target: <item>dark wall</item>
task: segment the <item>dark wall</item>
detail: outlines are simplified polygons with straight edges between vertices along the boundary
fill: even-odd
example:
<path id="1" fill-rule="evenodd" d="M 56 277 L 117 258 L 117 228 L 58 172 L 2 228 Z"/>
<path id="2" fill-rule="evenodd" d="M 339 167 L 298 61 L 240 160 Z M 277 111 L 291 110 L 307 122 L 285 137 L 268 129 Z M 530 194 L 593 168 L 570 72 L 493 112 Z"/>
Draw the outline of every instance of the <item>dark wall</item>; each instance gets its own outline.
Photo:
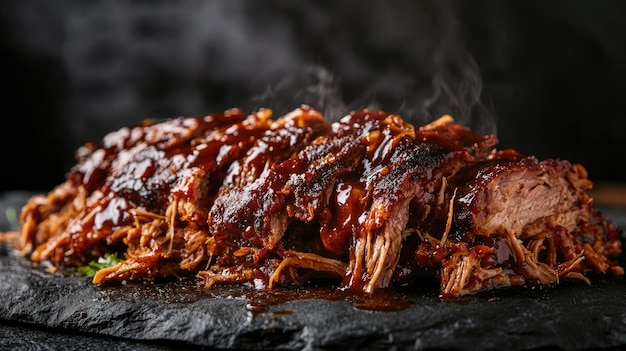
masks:
<path id="1" fill-rule="evenodd" d="M 501 147 L 513 147 L 542 158 L 557 157 L 582 163 L 588 170 L 592 180 L 626 181 L 626 159 L 623 155 L 626 150 L 626 58 L 626 1 L 553 1 L 482 1 L 460 2 L 467 46 L 480 66 L 486 95 L 490 97 L 495 107 Z"/>
<path id="2" fill-rule="evenodd" d="M 279 0 L 265 1 L 84 1 L 6 0 L 0 3 L 2 137 L 0 143 L 3 153 L 0 191 L 15 189 L 47 190 L 60 182 L 73 163 L 73 151 L 87 141 L 100 139 L 106 132 L 149 118 L 162 118 L 209 113 L 236 106 L 250 111 L 261 106 L 273 108 L 278 115 L 307 102 L 334 120 L 352 109 L 368 107 L 397 112 L 418 124 L 451 112 L 459 121 L 483 132 L 497 132 L 503 147 L 512 147 L 541 158 L 560 157 L 585 164 L 593 180 L 625 180 L 626 163 L 620 155 L 625 151 L 626 113 L 622 100 L 626 97 L 626 2 L 618 1 L 377 1 L 324 2 Z"/>

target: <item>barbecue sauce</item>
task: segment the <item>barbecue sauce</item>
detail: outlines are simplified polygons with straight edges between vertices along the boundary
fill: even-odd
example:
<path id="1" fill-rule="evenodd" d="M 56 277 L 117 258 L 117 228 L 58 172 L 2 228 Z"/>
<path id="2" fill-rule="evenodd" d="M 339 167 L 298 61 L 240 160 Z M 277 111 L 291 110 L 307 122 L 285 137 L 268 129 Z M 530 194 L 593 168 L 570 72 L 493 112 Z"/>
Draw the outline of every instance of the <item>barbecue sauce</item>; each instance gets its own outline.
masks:
<path id="1" fill-rule="evenodd" d="M 273 249 L 293 220 L 319 227 L 319 235 L 325 251 L 336 257 L 350 259 L 354 257 L 355 240 L 365 240 L 366 233 L 388 230 L 382 228 L 400 205 L 414 195 L 417 206 L 411 212 L 426 215 L 436 200 L 432 194 L 440 185 L 440 176 L 451 173 L 492 146 L 493 140 L 471 132 L 465 128 L 447 125 L 436 130 L 417 130 L 398 116 L 383 112 L 355 111 L 332 125 L 329 133 L 321 135 L 294 155 L 279 162 L 268 157 L 271 150 L 280 150 L 281 146 L 273 146 L 270 140 L 253 149 L 237 170 L 253 180 L 249 184 L 233 181 L 234 187 L 219 195 L 209 215 L 209 225 L 213 235 L 223 241 L 242 246 L 250 245 L 260 248 Z M 359 292 L 372 278 L 372 273 L 361 267 L 353 267 L 346 275 L 343 285 Z M 262 174 L 256 171 L 267 158 L 271 168 Z M 400 253 L 391 253 L 391 260 Z M 291 135 L 297 138 L 298 134 L 292 131 Z"/>
<path id="2" fill-rule="evenodd" d="M 486 186 L 502 172 L 525 170 L 538 166 L 537 160 L 510 150 L 492 152 L 496 137 L 479 135 L 451 122 L 416 128 L 391 113 L 358 110 L 329 126 L 317 112 L 305 106 L 274 122 L 268 109 L 247 117 L 238 109 L 211 116 L 173 119 L 153 125 L 149 122 L 109 134 L 99 146 L 90 143 L 77 152 L 79 162 L 68 174 L 69 201 L 60 207 L 77 209 L 64 232 L 47 243 L 40 243 L 32 257 L 50 259 L 55 263 L 80 264 L 118 248 L 127 249 L 129 266 L 114 272 L 113 280 L 125 279 L 123 273 L 131 271 L 129 279 L 154 279 L 159 276 L 195 273 L 220 276 L 218 283 L 250 283 L 261 289 L 299 282 L 320 264 L 337 277 L 340 291 L 357 297 L 366 292 L 367 299 L 358 301 L 359 308 L 392 309 L 396 304 L 379 290 L 393 284 L 406 284 L 423 272 L 440 275 L 465 259 L 474 260 L 468 265 L 476 269 L 503 269 L 511 283 L 539 283 L 516 238 L 501 231 L 483 233 L 476 229 L 476 214 L 482 212 L 475 197 L 490 197 L 475 188 Z M 595 234 L 617 241 L 618 233 L 595 216 L 597 222 L 586 224 L 582 249 L 561 241 L 558 255 L 570 259 L 583 250 L 592 267 L 610 265 L 591 248 Z M 481 289 L 482 278 L 472 275 L 463 287 L 471 292 Z M 266 294 L 279 301 L 290 293 Z M 581 174 L 580 189 L 591 186 Z M 579 175 L 564 175 L 570 183 Z M 557 242 L 563 228 L 555 228 Z M 53 205 L 44 210 L 56 211 Z M 38 212 L 32 216 L 49 216 Z"/>
<path id="3" fill-rule="evenodd" d="M 82 185 L 87 193 L 91 192 L 90 201 L 85 208 L 83 219 L 68 229 L 70 253 L 90 252 L 95 258 L 107 251 L 99 246 L 107 240 L 106 245 L 113 245 L 124 237 L 110 237 L 116 230 L 132 225 L 136 219 L 133 209 L 139 208 L 158 216 L 164 216 L 167 205 L 174 199 L 185 200 L 200 196 L 212 196 L 219 188 L 230 164 L 243 156 L 250 147 L 268 128 L 271 111 L 262 110 L 246 118 L 242 111 L 235 109 L 203 117 L 178 118 L 154 124 L 148 121 L 135 127 L 123 128 L 106 136 L 99 148 L 89 143 L 78 152 L 79 162 L 68 174 L 68 181 Z M 86 261 L 91 257 L 56 257 L 68 264 Z M 195 194 L 197 176 L 202 178 L 207 190 L 202 194 Z"/>

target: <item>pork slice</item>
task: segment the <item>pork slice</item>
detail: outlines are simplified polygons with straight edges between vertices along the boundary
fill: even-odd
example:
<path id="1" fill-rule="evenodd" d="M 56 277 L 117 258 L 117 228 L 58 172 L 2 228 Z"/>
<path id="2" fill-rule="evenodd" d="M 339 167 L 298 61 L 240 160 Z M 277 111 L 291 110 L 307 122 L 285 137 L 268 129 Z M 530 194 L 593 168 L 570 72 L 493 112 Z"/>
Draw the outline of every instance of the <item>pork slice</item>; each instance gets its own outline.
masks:
<path id="1" fill-rule="evenodd" d="M 258 139 L 243 159 L 233 165 L 209 212 L 208 223 L 212 235 L 220 242 L 242 245 L 250 245 L 272 249 L 281 238 L 289 222 L 284 207 L 287 195 L 284 188 L 290 174 L 296 171 L 297 165 L 281 166 L 281 163 L 296 154 L 317 137 L 326 133 L 329 126 L 318 112 L 305 105 L 274 122 L 266 133 Z M 280 167 L 289 169 L 283 171 Z"/>
<path id="2" fill-rule="evenodd" d="M 247 152 L 257 138 L 264 134 L 270 126 L 271 111 L 262 110 L 240 122 L 208 130 L 203 135 L 172 147 L 161 149 L 152 146 L 159 154 L 150 160 L 154 166 L 147 171 L 142 169 L 142 174 L 128 175 L 129 170 L 133 170 L 132 164 L 119 166 L 122 171 L 113 173 L 112 193 L 127 199 L 133 204 L 128 211 L 132 216 L 134 228 L 123 238 L 128 248 L 125 263 L 99 272 L 94 278 L 95 283 L 137 279 L 149 280 L 161 276 L 181 275 L 193 270 L 202 262 L 207 262 L 211 254 L 206 244 L 209 239 L 206 219 L 214 197 L 226 174 L 227 169 Z M 130 158 L 131 162 L 137 162 L 136 158 Z M 158 200 L 149 202 L 152 197 Z"/>
<path id="3" fill-rule="evenodd" d="M 315 252 L 288 255 L 278 245 L 282 238 L 288 225 L 295 221 L 302 223 L 309 223 L 313 228 L 317 225 L 333 231 L 334 217 L 331 202 L 336 199 L 335 190 L 338 183 L 362 178 L 364 169 L 363 160 L 367 153 L 374 154 L 376 150 L 368 145 L 371 132 L 379 131 L 381 122 L 389 116 L 381 112 L 362 111 L 350 114 L 331 126 L 331 132 L 318 137 L 293 156 L 268 168 L 266 172 L 247 185 L 241 188 L 232 187 L 223 189 L 211 212 L 210 222 L 214 236 L 232 236 L 222 241 L 226 244 L 238 239 L 232 235 L 242 235 L 245 241 L 236 245 L 251 244 L 256 247 L 273 250 L 277 249 L 285 262 L 277 273 L 272 276 L 272 280 L 283 281 L 280 274 L 283 269 L 290 267 L 310 268 L 310 262 L 335 262 L 325 256 L 347 257 L 349 239 L 354 231 L 349 225 L 338 245 L 337 240 L 327 241 L 322 233 L 323 249 Z M 334 268 L 330 270 L 337 274 L 339 265 L 332 263 L 325 266 Z M 290 241 L 303 239 L 290 237 Z"/>
<path id="4" fill-rule="evenodd" d="M 58 264 L 83 264 L 121 246 L 135 247 L 142 252 L 152 252 L 156 246 L 166 245 L 166 252 L 172 252 L 174 240 L 182 244 L 182 240 L 175 238 L 175 228 L 183 223 L 185 227 L 198 228 L 192 222 L 204 224 L 206 216 L 209 185 L 216 182 L 221 183 L 223 170 L 246 149 L 250 138 L 263 132 L 269 115 L 259 113 L 242 120 L 239 112 L 231 111 L 222 115 L 172 120 L 125 129 L 109 134 L 97 149 L 82 158 L 69 174 L 65 185 L 30 207 L 23 215 L 31 216 L 53 204 L 58 208 L 59 190 L 74 196 L 64 197 L 67 204 L 32 226 L 21 228 L 24 241 L 33 248 L 31 258 L 36 261 L 46 260 Z M 154 237 L 154 243 L 145 242 L 145 237 Z M 40 233 L 38 238 L 29 233 L 34 230 Z M 139 235 L 147 227 L 151 232 Z M 225 131 L 234 131 L 238 133 L 226 135 Z M 43 239 L 42 231 L 47 233 Z"/>
<path id="5" fill-rule="evenodd" d="M 377 288 L 383 288 L 390 285 L 399 259 L 404 238 L 414 233 L 407 226 L 411 217 L 436 204 L 438 200 L 436 195 L 442 184 L 442 179 L 453 175 L 460 169 L 474 159 L 468 147 L 475 147 L 475 142 L 465 147 L 453 142 L 448 142 L 445 135 L 418 132 L 412 135 L 402 135 L 395 141 L 388 158 L 371 164 L 376 171 L 363 175 L 369 199 L 368 204 L 356 225 L 350 252 L 350 263 L 344 284 L 348 287 L 361 289 L 370 294 Z M 378 147 L 386 147 L 384 142 Z"/>
<path id="6" fill-rule="evenodd" d="M 434 267 L 441 267 L 441 293 L 443 297 L 455 297 L 497 287 L 513 285 L 534 285 L 555 283 L 562 279 L 570 278 L 588 281 L 584 274 L 589 271 L 600 273 L 623 274 L 623 270 L 612 260 L 621 250 L 618 232 L 606 219 L 596 211 L 588 194 L 591 184 L 583 167 L 563 160 L 551 160 L 539 161 L 532 157 L 525 157 L 514 151 L 506 150 L 493 154 L 489 159 L 469 165 L 449 179 L 447 199 L 452 206 L 447 210 L 443 207 L 436 207 L 430 231 L 439 240 L 436 245 L 424 239 L 418 251 L 418 261 Z M 444 218 L 448 219 L 450 226 L 443 228 Z M 432 253 L 427 260 L 425 252 Z"/>
<path id="7" fill-rule="evenodd" d="M 153 146 L 160 151 L 174 150 L 189 143 L 194 139 L 204 136 L 209 131 L 242 122 L 246 116 L 240 109 L 233 109 L 217 114 L 213 114 L 202 117 L 182 117 L 170 119 L 156 123 L 150 120 L 146 120 L 140 125 L 129 127 L 124 127 L 105 136 L 100 143 L 89 142 L 76 151 L 77 164 L 68 172 L 68 179 L 76 186 L 83 186 L 89 193 L 102 187 L 112 171 L 111 168 L 113 163 L 124 163 L 125 158 L 149 146 Z M 125 157 L 119 153 L 126 153 Z"/>
<path id="8" fill-rule="evenodd" d="M 593 208 L 592 202 L 587 193 L 592 183 L 587 179 L 585 170 L 579 165 L 574 165 L 567 161 L 555 160 L 548 160 L 540 162 L 532 157 L 506 158 L 496 155 L 491 159 L 468 168 L 465 172 L 450 180 L 451 188 L 458 186 L 455 203 L 455 222 L 450 233 L 452 237 L 468 240 L 474 235 L 488 235 L 504 230 L 511 231 L 518 237 L 522 236 L 526 226 L 544 218 L 557 217 L 557 223 L 571 231 L 582 221 L 587 220 Z"/>

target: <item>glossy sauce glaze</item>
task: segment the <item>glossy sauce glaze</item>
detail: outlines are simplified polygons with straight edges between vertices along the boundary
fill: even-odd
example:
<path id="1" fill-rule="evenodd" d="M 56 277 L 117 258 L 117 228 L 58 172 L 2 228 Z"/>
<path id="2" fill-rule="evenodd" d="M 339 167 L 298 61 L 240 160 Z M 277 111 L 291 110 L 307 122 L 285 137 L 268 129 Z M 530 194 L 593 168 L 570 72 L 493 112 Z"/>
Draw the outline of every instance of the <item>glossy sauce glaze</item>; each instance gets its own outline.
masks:
<path id="1" fill-rule="evenodd" d="M 114 245 L 124 237 L 112 235 L 116 230 L 130 226 L 136 221 L 135 209 L 139 208 L 156 216 L 164 216 L 167 205 L 174 196 L 182 200 L 189 199 L 199 195 L 210 196 L 217 191 L 230 164 L 243 156 L 256 139 L 264 134 L 269 127 L 270 111 L 259 111 L 256 115 L 247 116 L 240 110 L 235 109 L 203 117 L 178 118 L 154 124 L 147 122 L 139 126 L 124 128 L 106 136 L 101 145 L 89 144 L 78 151 L 79 163 L 68 173 L 68 181 L 80 184 L 87 193 L 91 191 L 89 202 L 84 204 L 83 215 L 80 221 L 75 221 L 62 239 L 66 242 L 66 252 L 56 256 L 67 263 L 86 260 L 84 256 L 73 257 L 73 253 L 87 252 L 96 257 L 104 252 L 98 242 L 107 239 L 106 245 Z M 205 194 L 194 194 L 194 184 L 200 176 L 208 188 Z"/>
<path id="2" fill-rule="evenodd" d="M 443 297 L 454 297 L 503 285 L 548 284 L 564 277 L 586 280 L 582 273 L 590 270 L 620 274 L 624 271 L 609 259 L 622 251 L 616 229 L 594 209 L 586 192 L 591 186 L 582 167 L 552 159 L 541 162 L 511 150 L 495 152 L 496 137 L 475 133 L 445 117 L 419 128 L 403 121 L 399 116 L 379 111 L 354 111 L 334 124 L 327 124 L 319 112 L 304 106 L 273 121 L 269 109 L 247 116 L 237 109 L 205 117 L 181 118 L 122 129 L 106 136 L 100 145 L 88 144 L 78 152 L 79 163 L 69 172 L 67 181 L 44 198 L 33 199 L 24 210 L 22 239 L 26 253 L 33 244 L 37 246 L 30 257 L 35 261 L 47 260 L 55 264 L 81 265 L 108 252 L 124 253 L 125 261 L 97 272 L 93 283 L 152 279 L 195 274 L 206 288 L 219 284 L 249 284 L 259 289 L 287 286 L 329 276 L 336 278 L 339 290 L 372 296 L 390 286 L 408 284 L 423 273 L 439 277 Z"/>

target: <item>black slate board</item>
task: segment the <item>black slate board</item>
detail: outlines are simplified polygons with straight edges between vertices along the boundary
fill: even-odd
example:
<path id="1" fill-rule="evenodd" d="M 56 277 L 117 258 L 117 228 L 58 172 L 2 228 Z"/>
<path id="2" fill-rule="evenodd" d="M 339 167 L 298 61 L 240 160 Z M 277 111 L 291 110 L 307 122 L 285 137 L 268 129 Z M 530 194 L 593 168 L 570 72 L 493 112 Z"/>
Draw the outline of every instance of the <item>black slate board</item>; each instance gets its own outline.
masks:
<path id="1" fill-rule="evenodd" d="M 626 278 L 594 279 L 591 287 L 578 283 L 564 283 L 558 286 L 539 289 L 509 289 L 468 297 L 452 302 L 441 302 L 431 288 L 401 295 L 402 301 L 412 305 L 393 311 L 372 311 L 356 307 L 355 300 L 345 296 L 337 299 L 307 298 L 264 304 L 247 297 L 251 291 L 240 288 L 221 288 L 207 292 L 197 288 L 192 281 L 134 284 L 117 287 L 91 285 L 88 279 L 69 272 L 51 274 L 17 256 L 9 245 L 3 244 L 0 251 L 0 349 L 53 350 L 71 347 L 90 350 L 257 349 L 309 350 L 394 349 L 522 350 L 552 348 L 568 350 L 626 347 Z M 626 209 L 608 208 L 604 211 L 622 228 L 626 222 Z M 312 288 L 300 290 L 297 294 L 309 292 Z"/>

